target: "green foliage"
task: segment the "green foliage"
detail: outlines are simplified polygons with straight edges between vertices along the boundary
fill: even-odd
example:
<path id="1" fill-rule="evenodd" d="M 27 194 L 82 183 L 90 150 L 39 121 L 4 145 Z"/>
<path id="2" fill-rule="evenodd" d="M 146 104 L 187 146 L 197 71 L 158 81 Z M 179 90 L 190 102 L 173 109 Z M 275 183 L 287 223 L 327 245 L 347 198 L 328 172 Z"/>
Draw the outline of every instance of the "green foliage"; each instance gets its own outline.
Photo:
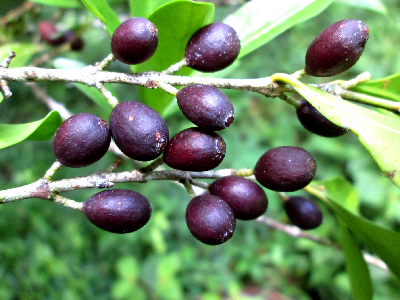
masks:
<path id="1" fill-rule="evenodd" d="M 267 43 L 281 33 L 297 24 L 306 20 L 318 14 L 329 6 L 332 0 L 319 0 L 297 1 L 290 1 L 284 5 L 271 5 L 271 3 L 261 0 L 254 0 L 247 3 L 234 13 L 223 22 L 235 28 L 241 41 L 241 51 L 238 58 L 240 58 L 248 54 Z M 264 13 L 259 13 L 261 11 Z"/>
<path id="2" fill-rule="evenodd" d="M 67 1 L 61 0 L 35 0 L 31 1 L 40 4 L 53 6 L 65 8 L 77 8 L 81 6 L 80 1 L 78 0 L 71 0 Z"/>
<path id="3" fill-rule="evenodd" d="M 16 144 L 27 139 L 34 140 L 44 140 L 52 138 L 56 130 L 61 123 L 61 117 L 57 111 L 52 111 L 44 118 L 40 120 L 34 122 L 22 124 L 0 124 L 0 149 Z"/>
<path id="4" fill-rule="evenodd" d="M 388 99 L 400 102 L 400 73 L 380 79 L 372 80 L 358 85 L 352 88 L 351 90 L 358 92 L 385 99 Z"/>
<path id="5" fill-rule="evenodd" d="M 114 10 L 110 7 L 106 0 L 81 0 L 85 7 L 103 22 L 106 28 L 107 31 L 111 36 L 115 30 L 119 25 L 120 23 L 117 15 Z"/>
<path id="6" fill-rule="evenodd" d="M 356 300 L 367 300 L 372 299 L 373 295 L 372 285 L 371 278 L 367 265 L 357 244 L 344 222 L 340 220 L 341 243 L 343 247 L 344 252 L 346 261 L 346 267 L 350 281 L 352 292 L 353 298 Z"/>
<path id="7" fill-rule="evenodd" d="M 368 270 L 361 254 L 364 246 L 384 259 L 397 278 L 400 273 L 398 225 L 400 221 L 400 191 L 383 177 L 368 153 L 357 141 L 357 136 L 385 172 L 398 171 L 397 147 L 398 115 L 384 115 L 377 111 L 349 103 L 296 81 L 294 87 L 336 124 L 347 126 L 358 136 L 348 134 L 338 139 L 326 139 L 308 134 L 294 117 L 294 109 L 283 102 L 247 92 L 225 91 L 234 103 L 236 119 L 232 126 L 221 134 L 229 146 L 221 168 L 252 168 L 260 155 L 270 148 L 285 145 L 302 146 L 314 155 L 318 163 L 318 184 L 325 186 L 324 225 L 311 233 L 342 243 L 345 260 L 340 252 L 303 239 L 295 239 L 254 222 L 239 222 L 234 237 L 226 244 L 216 247 L 199 244 L 189 233 L 184 222 L 184 211 L 189 198 L 183 190 L 171 183 L 119 184 L 117 188 L 130 188 L 147 195 L 153 207 L 153 216 L 144 229 L 129 235 L 114 235 L 95 228 L 79 213 L 45 201 L 31 200 L 0 206 L 0 253 L 1 299 L 112 299 L 246 299 L 247 288 L 256 288 L 262 298 L 272 289 L 296 299 L 348 299 L 352 294 L 354 299 L 393 299 L 398 297 L 399 281 L 387 273 L 372 267 Z M 241 61 L 222 73 L 200 76 L 231 76 L 237 78 L 265 77 L 277 72 L 291 72 L 303 67 L 305 50 L 309 42 L 327 25 L 343 18 L 362 18 L 371 29 L 371 39 L 362 58 L 353 71 L 343 74 L 343 78 L 350 78 L 360 70 L 378 72 L 383 78 L 358 85 L 351 90 L 399 102 L 399 74 L 390 75 L 400 64 L 396 37 L 384 33 L 386 28 L 398 32 L 388 18 L 331 1 L 290 1 L 272 5 L 268 1 L 254 0 L 236 9 L 219 7 L 206 3 L 179 0 L 129 1 L 82 0 L 88 10 L 76 1 L 41 0 L 40 3 L 61 7 L 76 7 L 73 11 L 41 6 L 39 10 L 26 13 L 24 18 L 13 20 L 6 29 L 0 26 L 0 61 L 11 51 L 18 53 L 10 67 L 26 66 L 45 52 L 54 52 L 54 48 L 37 42 L 38 38 L 32 31 L 40 20 L 53 18 L 80 30 L 87 46 L 81 53 L 65 52 L 45 63 L 44 67 L 68 68 L 72 65 L 78 68 L 99 61 L 109 53 L 109 38 L 122 19 L 131 16 L 149 17 L 159 29 L 160 45 L 155 55 L 147 62 L 134 68 L 135 72 L 160 71 L 183 58 L 184 48 L 192 33 L 209 22 L 224 20 L 236 28 L 242 39 Z M 38 142 L 32 140 L 50 139 L 61 120 L 57 112 L 52 112 L 45 118 L 35 122 L 49 112 L 32 97 L 32 92 L 20 83 L 9 83 L 14 98 L 2 100 L 1 109 L 0 141 L 5 145 L 1 157 L 0 188 L 4 189 L 30 183 L 40 178 L 54 161 L 50 141 Z M 97 89 L 78 84 L 38 83 L 54 98 L 75 113 L 87 111 L 108 117 L 111 109 Z M 192 125 L 176 111 L 175 99 L 161 91 L 138 88 L 140 99 L 165 115 L 172 134 Z M 90 174 L 111 164 L 115 157 L 110 154 L 94 165 L 80 170 L 61 169 L 54 180 Z M 278 197 L 267 190 L 270 201 L 268 215 L 281 222 L 288 222 Z M 122 101 L 137 97 L 131 86 L 107 85 L 112 94 Z M 368 9 L 382 13 L 386 11 L 381 1 L 356 1 L 350 5 L 367 5 Z M 82 202 L 97 191 L 81 190 L 64 195 Z M 129 73 L 130 69 L 119 63 L 110 65 L 110 70 Z M 138 167 L 134 162 L 125 161 L 122 167 L 125 172 Z M 389 62 L 385 62 L 381 50 L 384 38 Z M 106 25 L 106 30 L 93 26 L 97 17 Z M 395 2 L 388 5 L 397 17 L 399 7 Z M 185 67 L 178 75 L 198 74 Z M 395 172 L 392 177 L 396 185 L 400 182 Z M 347 177 L 351 182 L 335 177 L 339 175 Z"/>

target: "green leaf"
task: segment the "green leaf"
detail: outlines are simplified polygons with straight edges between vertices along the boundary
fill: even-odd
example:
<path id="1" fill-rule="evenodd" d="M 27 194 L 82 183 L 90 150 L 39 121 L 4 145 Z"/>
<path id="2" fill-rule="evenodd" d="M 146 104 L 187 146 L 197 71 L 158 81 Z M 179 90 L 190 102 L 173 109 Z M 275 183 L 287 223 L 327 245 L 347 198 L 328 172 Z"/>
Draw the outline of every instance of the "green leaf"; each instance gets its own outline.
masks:
<path id="1" fill-rule="evenodd" d="M 106 0 L 81 0 L 85 7 L 103 22 L 105 26 L 107 31 L 110 35 L 110 36 L 114 33 L 115 29 L 119 26 L 120 22 L 116 13 L 112 9 L 109 5 Z"/>
<path id="2" fill-rule="evenodd" d="M 16 56 L 11 62 L 10 67 L 19 67 L 26 66 L 34 55 L 39 52 L 43 49 L 42 45 L 27 43 L 12 43 L 0 46 L 0 59 L 1 61 L 5 58 L 9 56 L 10 52 L 15 52 Z"/>
<path id="3" fill-rule="evenodd" d="M 89 87 L 83 84 L 75 83 L 74 82 L 74 86 L 78 89 L 93 101 L 104 109 L 106 113 L 110 114 L 112 110 L 112 108 L 110 105 L 104 97 L 99 90 L 93 87 Z M 110 85 L 106 85 L 106 87 L 115 97 L 115 94 L 109 90 L 113 87 Z"/>
<path id="4" fill-rule="evenodd" d="M 354 87 L 350 90 L 357 92 L 371 95 L 377 97 L 388 99 L 400 102 L 400 73 L 398 73 L 382 79 L 373 80 L 360 84 L 359 84 Z"/>
<path id="5" fill-rule="evenodd" d="M 239 59 L 244 56 L 265 44 L 286 30 L 301 22 L 302 22 L 318 14 L 326 8 L 334 0 L 286 0 L 278 4 L 263 0 L 253 0 L 244 5 L 233 14 L 226 18 L 224 22 L 234 28 L 237 32 L 241 41 L 241 49 Z"/>
<path id="6" fill-rule="evenodd" d="M 385 115 L 349 102 L 316 88 L 304 84 L 290 76 L 283 75 L 285 81 L 293 86 L 294 89 L 305 98 L 325 116 L 332 122 L 339 126 L 349 129 L 355 133 L 362 144 L 369 152 L 377 163 L 384 175 L 388 177 L 398 187 L 400 187 L 400 157 L 397 152 L 400 147 L 400 121 L 398 117 L 390 115 Z"/>
<path id="7" fill-rule="evenodd" d="M 341 243 L 344 251 L 346 264 L 347 273 L 349 277 L 351 288 L 352 295 L 354 300 L 368 300 L 372 299 L 373 294 L 371 278 L 367 265 L 359 248 L 344 222 L 340 220 Z"/>
<path id="8" fill-rule="evenodd" d="M 214 13 L 214 6 L 209 3 L 197 3 L 189 1 L 180 0 L 174 1 L 162 6 L 149 16 L 149 20 L 155 24 L 159 32 L 159 43 L 156 53 L 147 61 L 139 65 L 134 68 L 136 72 L 153 71 L 161 71 L 167 68 L 171 65 L 183 59 L 186 45 L 189 39 L 197 29 L 212 22 Z M 138 87 L 138 92 L 140 97 L 143 102 L 152 107 L 165 117 L 168 113 L 171 104 L 175 101 L 174 97 L 161 90 L 152 90 L 145 88 Z M 179 75 L 190 75 L 193 71 L 188 68 L 183 69 L 175 74 Z"/>
<path id="9" fill-rule="evenodd" d="M 357 190 L 351 185 L 348 181 L 341 177 L 333 177 L 324 181 L 324 186 L 329 196 L 334 199 L 338 199 L 344 207 L 353 213 L 357 215 L 359 212 L 360 201 Z"/>
<path id="10" fill-rule="evenodd" d="M 159 7 L 169 2 L 171 2 L 171 0 L 154 0 L 150 1 L 136 0 L 129 0 L 130 9 L 132 18 L 133 17 L 142 17 L 146 18 L 152 13 Z"/>
<path id="11" fill-rule="evenodd" d="M 4 97 L 2 93 L 0 91 L 0 103 L 3 101 Z"/>
<path id="12" fill-rule="evenodd" d="M 40 120 L 34 122 L 22 124 L 0 124 L 0 149 L 16 144 L 26 139 L 33 140 L 44 140 L 51 139 L 62 121 L 60 116 L 57 111 L 52 111 L 44 118 Z"/>
<path id="13" fill-rule="evenodd" d="M 344 199 L 336 199 L 334 195 L 327 190 L 326 196 L 320 192 L 319 186 L 325 186 L 325 181 L 314 182 L 311 189 L 307 189 L 307 191 L 324 201 L 346 224 L 349 229 L 370 249 L 380 257 L 385 262 L 396 277 L 400 279 L 400 234 L 376 225 L 369 221 L 355 215 L 342 206 L 342 201 L 347 201 Z M 326 184 L 329 185 L 329 179 Z"/>
<path id="14" fill-rule="evenodd" d="M 54 6 L 66 8 L 76 8 L 81 7 L 80 1 L 78 0 L 71 0 L 67 1 L 63 0 L 31 0 L 31 1 L 36 3 L 50 6 Z"/>

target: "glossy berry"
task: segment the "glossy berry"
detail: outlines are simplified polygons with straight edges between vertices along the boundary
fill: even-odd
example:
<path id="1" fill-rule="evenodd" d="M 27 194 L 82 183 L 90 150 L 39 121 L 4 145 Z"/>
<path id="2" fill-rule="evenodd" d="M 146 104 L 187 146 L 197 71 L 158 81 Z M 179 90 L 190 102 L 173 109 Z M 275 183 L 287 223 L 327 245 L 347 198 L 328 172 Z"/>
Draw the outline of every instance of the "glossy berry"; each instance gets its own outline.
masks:
<path id="1" fill-rule="evenodd" d="M 308 75 L 319 77 L 325 77 L 337 75 L 351 68 L 359 59 L 362 54 L 369 36 L 369 29 L 363 22 L 358 20 L 347 19 L 336 22 L 328 27 L 315 38 L 308 48 L 305 59 L 305 70 Z"/>
<path id="2" fill-rule="evenodd" d="M 306 129 L 315 134 L 326 137 L 336 137 L 346 134 L 347 130 L 331 122 L 306 100 L 304 98 L 299 105 L 296 110 L 297 116 L 300 122 Z"/>
<path id="3" fill-rule="evenodd" d="M 142 103 L 133 101 L 125 101 L 116 105 L 111 113 L 109 123 L 112 136 L 116 144 L 124 154 L 133 159 L 141 161 L 148 161 L 157 158 L 164 150 L 167 144 L 169 137 L 169 131 L 165 120 L 152 108 Z"/>
<path id="4" fill-rule="evenodd" d="M 164 162 L 172 168 L 187 171 L 205 171 L 210 170 L 218 166 L 222 161 L 225 155 L 226 149 L 226 144 L 220 135 L 211 131 L 207 131 L 197 128 L 188 128 L 175 135 L 168 143 L 164 155 Z"/>
<path id="5" fill-rule="evenodd" d="M 147 199 L 142 195 L 134 191 L 123 189 L 115 189 L 113 190 L 105 190 L 94 195 L 83 203 L 83 211 L 89 221 L 98 227 L 104 230 L 115 233 L 129 233 L 137 230 L 144 226 L 149 221 L 152 210 L 151 206 Z"/>
<path id="6" fill-rule="evenodd" d="M 226 95 L 215 87 L 197 84 L 198 85 L 190 85 L 183 88 L 176 95 L 179 108 L 188 120 L 189 120 L 199 127 L 208 130 L 218 131 L 230 126 L 234 119 L 234 109 L 232 103 Z"/>
<path id="7" fill-rule="evenodd" d="M 55 133 L 53 140 L 53 151 L 55 156 L 59 162 L 66 166 L 76 168 L 90 165 L 102 158 L 108 150 L 111 140 L 110 132 L 106 121 L 93 114 L 87 113 L 79 113 L 69 118 L 62 123 Z"/>
<path id="8" fill-rule="evenodd" d="M 232 210 L 228 204 L 219 197 L 211 195 L 201 195 L 193 198 L 188 204 L 186 212 L 186 222 L 190 231 L 194 237 L 203 243 L 210 245 L 217 245 L 225 242 L 231 238 L 234 232 L 236 224 L 236 219 Z"/>
<path id="9" fill-rule="evenodd" d="M 251 180 L 241 177 L 232 175 L 232 176 L 221 177 L 210 184 L 209 189 L 210 193 L 223 199 L 232 209 L 237 219 L 246 220 L 250 220 L 255 219 L 264 214 L 268 206 L 268 199 L 266 194 L 260 186 Z"/>
<path id="10" fill-rule="evenodd" d="M 307 185 L 311 182 L 315 175 L 317 167 L 315 160 L 307 151 L 301 148 L 288 146 L 284 146 L 271 149 L 262 155 L 258 161 L 254 169 L 254 174 L 258 182 L 265 187 L 271 190 L 278 191 L 287 192 L 299 190 Z"/>
<path id="11" fill-rule="evenodd" d="M 111 49 L 114 56 L 123 63 L 132 65 L 141 63 L 149 59 L 156 51 L 158 44 L 158 30 L 152 22 L 144 18 L 136 17 L 127 20 L 118 26 L 113 35 L 111 41 Z"/>
<path id="12" fill-rule="evenodd" d="M 41 38 L 49 44 L 54 46 L 58 46 L 66 42 L 65 37 L 62 33 L 58 32 L 58 31 L 53 23 L 44 21 L 39 23 L 38 27 Z"/>
<path id="13" fill-rule="evenodd" d="M 289 219 L 293 224 L 300 228 L 305 230 L 317 228 L 319 226 L 320 226 L 323 220 L 323 216 L 320 207 L 311 199 L 300 196 L 293 196 L 284 201 L 284 208 Z"/>
<path id="14" fill-rule="evenodd" d="M 185 50 L 185 59 L 188 66 L 196 70 L 204 72 L 213 72 L 221 70 L 232 64 L 238 56 L 240 51 L 240 40 L 235 30 L 227 24 L 221 23 L 213 23 L 198 29 L 190 39 Z"/>

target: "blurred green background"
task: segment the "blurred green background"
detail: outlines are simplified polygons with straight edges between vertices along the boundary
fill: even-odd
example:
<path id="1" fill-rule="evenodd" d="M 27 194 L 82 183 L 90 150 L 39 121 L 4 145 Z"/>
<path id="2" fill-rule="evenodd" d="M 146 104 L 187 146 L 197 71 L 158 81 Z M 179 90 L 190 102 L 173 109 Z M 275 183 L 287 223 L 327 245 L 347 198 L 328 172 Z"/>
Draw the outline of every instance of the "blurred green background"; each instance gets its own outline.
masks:
<path id="1" fill-rule="evenodd" d="M 0 299 L 200 299 L 204 300 L 225 299 L 351 299 L 342 252 L 304 239 L 295 239 L 259 223 L 239 221 L 233 238 L 225 244 L 215 247 L 203 245 L 192 237 L 186 226 L 184 216 L 189 197 L 181 186 L 172 182 L 149 182 L 145 184 L 117 184 L 116 188 L 129 188 L 144 194 L 152 204 L 153 214 L 148 224 L 136 233 L 117 235 L 100 230 L 87 221 L 84 214 L 44 200 L 31 199 L 0 206 Z M 318 164 L 317 181 L 339 175 L 347 178 L 357 189 L 362 202 L 362 215 L 375 223 L 394 230 L 400 229 L 400 192 L 387 178 L 383 177 L 375 163 L 353 134 L 347 134 L 339 138 L 329 139 L 309 134 L 298 122 L 294 108 L 279 99 L 272 99 L 248 92 L 224 90 L 235 106 L 235 121 L 231 127 L 221 133 L 227 144 L 227 156 L 219 168 L 253 168 L 258 158 L 271 147 L 287 145 L 303 147 L 313 154 Z M 400 41 L 400 3 L 394 0 L 365 2 L 382 4 L 388 9 L 386 14 L 361 7 L 363 3 L 348 5 L 354 1 L 336 1 L 318 16 L 294 27 L 261 48 L 242 59 L 240 67 L 223 76 L 234 78 L 250 78 L 265 77 L 277 72 L 291 73 L 303 68 L 305 52 L 310 42 L 325 28 L 335 21 L 348 18 L 364 20 L 370 30 L 370 37 L 361 60 L 352 69 L 337 77 L 347 79 L 369 70 L 375 80 L 400 71 L 398 48 Z M 64 51 L 48 59 L 41 67 L 54 68 L 55 59 L 62 58 L 80 61 L 87 65 L 100 61 L 110 53 L 110 39 L 100 23 L 86 11 L 35 5 L 24 13 L 14 17 L 10 12 L 23 5 L 23 1 L 0 1 L 0 47 L 12 43 L 30 43 L 16 54 L 19 58 L 27 60 L 26 65 L 48 53 L 53 53 L 56 49 L 40 41 L 36 27 L 41 20 L 54 20 L 64 29 L 76 29 L 81 33 L 86 47 L 80 52 Z M 0 190 L 32 183 L 41 177 L 55 160 L 50 142 L 25 141 L 0 151 Z M 0 123 L 23 123 L 43 118 L 48 112 L 48 108 L 33 96 L 32 90 L 23 83 L 9 82 L 13 97 L 4 100 L 0 107 Z M 92 112 L 108 120 L 109 112 L 94 103 L 71 84 L 59 83 L 39 83 L 40 87 L 73 113 Z M 400 282 L 389 272 L 370 266 L 375 299 L 399 299 Z M 54 180 L 85 175 L 108 166 L 117 157 L 110 152 L 95 165 L 80 169 L 60 169 Z M 332 213 L 321 204 L 324 214 L 324 224 L 311 234 L 337 241 L 338 224 Z M 284 223 L 288 223 L 279 199 L 272 191 L 267 191 L 270 201 L 267 216 Z M 179 111 L 167 118 L 171 136 L 183 129 L 192 126 Z M 113 85 L 119 100 L 139 100 L 134 86 Z M 226 1 L 217 1 L 215 21 L 221 21 L 241 4 L 228 5 Z M 75 201 L 83 201 L 98 191 L 80 190 L 64 194 Z M 126 72 L 130 71 L 126 65 L 116 62 L 107 70 Z M 116 0 L 114 8 L 122 16 L 127 10 L 126 4 Z M 119 170 L 130 170 L 139 166 L 127 159 Z M 307 82 L 323 82 L 329 80 L 308 78 Z"/>

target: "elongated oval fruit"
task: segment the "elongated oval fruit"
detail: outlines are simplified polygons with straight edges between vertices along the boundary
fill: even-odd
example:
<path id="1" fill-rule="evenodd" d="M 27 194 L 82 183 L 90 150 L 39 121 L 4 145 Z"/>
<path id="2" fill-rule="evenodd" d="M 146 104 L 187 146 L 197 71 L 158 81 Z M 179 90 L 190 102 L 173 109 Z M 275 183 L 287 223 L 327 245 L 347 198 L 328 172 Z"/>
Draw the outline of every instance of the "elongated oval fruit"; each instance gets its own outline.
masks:
<path id="1" fill-rule="evenodd" d="M 219 178 L 209 185 L 209 190 L 211 194 L 219 197 L 227 203 L 232 209 L 237 219 L 246 220 L 252 220 L 257 218 L 266 212 L 268 205 L 268 199 L 266 194 L 262 188 L 256 183 L 246 178 L 233 175 Z"/>
<path id="2" fill-rule="evenodd" d="M 284 203 L 284 208 L 287 215 L 289 219 L 293 224 L 302 229 L 307 230 L 316 228 L 321 225 L 323 220 L 323 216 L 320 207 L 312 200 L 308 198 L 300 196 L 290 196 Z"/>
<path id="3" fill-rule="evenodd" d="M 111 140 L 111 135 L 106 121 L 93 114 L 87 113 L 79 113 L 69 118 L 62 123 L 55 133 L 53 140 L 53 151 L 55 156 L 59 162 L 66 166 L 76 168 L 87 166 L 94 163 L 104 156 L 108 150 Z"/>
<path id="4" fill-rule="evenodd" d="M 235 30 L 229 25 L 222 23 L 213 23 L 201 28 L 193 34 L 188 43 L 185 50 L 185 59 L 188 66 L 196 70 L 204 72 L 215 72 L 224 69 L 233 63 L 239 55 L 240 49 L 240 40 Z"/>
<path id="5" fill-rule="evenodd" d="M 199 128 L 188 128 L 175 135 L 168 143 L 164 155 L 164 162 L 172 168 L 187 171 L 205 171 L 210 170 L 218 166 L 222 161 L 225 156 L 226 149 L 226 145 L 222 137 L 217 133 L 210 131 L 206 131 Z"/>
<path id="6" fill-rule="evenodd" d="M 319 77 L 325 77 L 337 75 L 349 69 L 356 64 L 363 52 L 367 41 L 369 37 L 369 29 L 362 21 L 350 19 L 346 19 L 337 22 L 329 26 L 317 36 L 310 45 L 307 51 L 305 59 L 305 70 L 308 75 Z"/>
<path id="7" fill-rule="evenodd" d="M 315 134 L 326 137 L 336 137 L 344 135 L 347 131 L 347 130 L 331 122 L 314 107 L 307 100 L 303 99 L 298 107 L 297 106 L 296 112 L 298 119 L 303 126 L 305 128 L 309 131 Z"/>
<path id="8" fill-rule="evenodd" d="M 133 65 L 141 63 L 149 59 L 156 51 L 158 44 L 158 29 L 152 22 L 144 18 L 136 17 L 127 20 L 119 25 L 113 34 L 111 41 L 111 49 L 114 56 L 123 63 Z"/>
<path id="9" fill-rule="evenodd" d="M 295 191 L 303 188 L 311 182 L 315 175 L 317 167 L 316 162 L 309 152 L 299 147 L 283 146 L 271 149 L 264 153 L 258 161 L 254 169 L 254 174 L 257 181 L 265 187 L 271 190 L 285 192 Z"/>
<path id="10" fill-rule="evenodd" d="M 193 198 L 188 204 L 186 212 L 186 222 L 189 230 L 195 238 L 204 243 L 210 245 L 217 245 L 225 242 L 231 238 L 234 232 L 236 225 L 236 219 L 230 206 L 219 197 L 211 195 L 201 195 Z"/>
<path id="11" fill-rule="evenodd" d="M 185 116 L 189 120 L 199 127 L 203 129 L 215 131 L 221 130 L 230 126 L 234 119 L 234 109 L 232 104 L 228 97 L 222 92 L 216 88 L 210 86 L 197 84 L 195 85 L 189 85 L 179 90 L 176 96 L 179 108 Z"/>
<path id="12" fill-rule="evenodd" d="M 83 203 L 83 211 L 88 220 L 96 226 L 104 230 L 115 233 L 129 233 L 137 230 L 144 226 L 149 221 L 152 210 L 151 206 L 147 199 L 141 194 L 131 190 L 123 189 L 113 189 L 111 190 L 106 190 L 95 194 Z"/>
<path id="13" fill-rule="evenodd" d="M 169 137 L 169 131 L 165 120 L 152 108 L 142 103 L 134 101 L 125 101 L 120 103 L 115 106 L 110 116 L 109 124 L 112 137 L 119 148 L 124 154 L 133 159 L 141 161 L 148 161 L 157 158 L 164 150 L 167 144 Z"/>

